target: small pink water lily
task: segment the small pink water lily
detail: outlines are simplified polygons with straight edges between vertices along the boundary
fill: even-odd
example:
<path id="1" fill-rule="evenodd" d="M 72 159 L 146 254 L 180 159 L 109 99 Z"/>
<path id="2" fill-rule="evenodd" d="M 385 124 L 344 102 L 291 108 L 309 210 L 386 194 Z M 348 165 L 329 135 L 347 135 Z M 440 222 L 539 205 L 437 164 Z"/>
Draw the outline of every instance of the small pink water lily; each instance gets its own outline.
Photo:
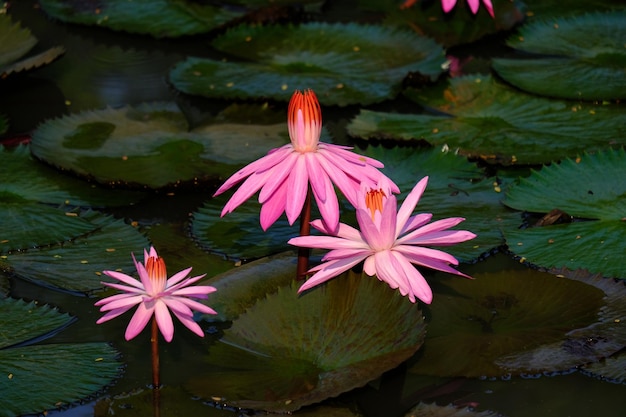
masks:
<path id="1" fill-rule="evenodd" d="M 477 14 L 481 1 L 493 19 L 495 17 L 492 2 L 491 0 L 467 0 L 469 6 L 473 14 Z M 441 0 L 442 8 L 445 13 L 450 12 L 455 6 L 458 0 Z M 408 8 L 414 5 L 418 0 L 405 0 L 401 7 L 403 9 Z"/>
<path id="2" fill-rule="evenodd" d="M 432 300 L 432 292 L 424 277 L 412 264 L 471 278 L 449 266 L 458 264 L 458 260 L 448 253 L 422 246 L 447 246 L 466 241 L 476 237 L 473 233 L 463 230 L 446 230 L 462 222 L 464 218 L 448 218 L 429 223 L 432 217 L 431 213 L 422 213 L 411 216 L 428 182 L 428 176 L 417 183 L 396 213 L 397 199 L 384 187 L 373 190 L 364 183 L 361 188 L 359 202 L 355 209 L 360 231 L 340 222 L 338 233 L 334 236 L 304 236 L 290 239 L 289 243 L 298 246 L 313 248 L 331 249 L 324 257 L 321 264 L 311 269 L 315 274 L 300 287 L 299 292 L 305 291 L 334 277 L 364 261 L 364 272 L 371 276 L 376 275 L 379 280 L 387 282 L 392 289 L 398 288 L 402 296 L 407 296 L 411 302 L 416 302 L 416 297 L 429 305 Z M 312 226 L 324 233 L 331 234 L 321 221 L 312 221 Z"/>
<path id="3" fill-rule="evenodd" d="M 124 293 L 111 296 L 98 301 L 94 304 L 101 307 L 100 312 L 106 312 L 97 322 L 97 325 L 110 320 L 124 313 L 137 304 L 137 308 L 126 329 L 125 338 L 129 340 L 137 336 L 144 328 L 154 314 L 160 331 L 167 342 L 172 341 L 174 330 L 174 325 L 170 314 L 170 310 L 186 327 L 199 336 L 203 337 L 204 333 L 200 327 L 193 319 L 193 310 L 208 314 L 217 314 L 214 310 L 192 299 L 208 299 L 208 294 L 217 290 L 211 286 L 193 286 L 194 283 L 203 278 L 205 274 L 199 276 L 187 278 L 192 268 L 183 269 L 167 280 L 166 266 L 163 258 L 159 257 L 155 248 L 151 247 L 149 252 L 144 249 L 144 264 L 137 262 L 133 253 L 132 257 L 139 275 L 140 280 L 120 272 L 114 271 L 103 271 L 103 273 L 127 285 L 103 282 L 106 286 L 117 289 Z"/>
<path id="4" fill-rule="evenodd" d="M 295 91 L 290 101 L 288 111 L 288 127 L 291 143 L 272 150 L 265 156 L 253 162 L 234 174 L 215 192 L 214 196 L 219 195 L 240 182 L 244 181 L 223 208 L 221 216 L 230 213 L 260 189 L 258 201 L 262 204 L 260 216 L 260 224 L 265 231 L 285 212 L 289 223 L 293 224 L 301 213 L 310 184 L 322 218 L 330 230 L 336 230 L 339 223 L 339 207 L 333 184 L 337 186 L 348 200 L 355 205 L 361 180 L 369 180 L 375 183 L 384 175 L 377 169 L 384 166 L 379 161 L 351 152 L 349 147 L 319 142 L 322 129 L 321 107 L 315 94 L 311 89 L 303 92 Z M 391 191 L 400 192 L 394 183 Z"/>

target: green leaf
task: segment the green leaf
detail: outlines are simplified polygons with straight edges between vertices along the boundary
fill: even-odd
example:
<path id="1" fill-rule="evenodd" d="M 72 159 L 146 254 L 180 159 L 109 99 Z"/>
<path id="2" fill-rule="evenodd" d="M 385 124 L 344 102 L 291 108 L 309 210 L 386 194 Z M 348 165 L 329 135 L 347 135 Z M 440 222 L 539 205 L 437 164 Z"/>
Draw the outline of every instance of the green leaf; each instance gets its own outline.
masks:
<path id="1" fill-rule="evenodd" d="M 12 150 L 0 146 L 0 166 L 5 168 L 0 174 L 0 193 L 5 203 L 12 201 L 16 202 L 23 201 L 35 202 L 63 206 L 69 208 L 77 206 L 118 206 L 132 204 L 144 197 L 145 193 L 120 190 L 110 190 L 100 188 L 86 182 L 64 174 L 33 159 L 30 153 L 30 146 L 22 145 Z"/>
<path id="2" fill-rule="evenodd" d="M 56 166 L 92 178 L 100 182 L 112 184 L 123 183 L 155 188 L 167 186 L 175 186 L 181 182 L 195 183 L 200 180 L 222 175 L 225 170 L 233 171 L 242 164 L 266 154 L 267 150 L 284 144 L 289 136 L 285 123 L 266 125 L 237 124 L 229 121 L 232 117 L 226 112 L 221 122 L 199 127 L 190 132 L 184 116 L 175 105 L 166 103 L 152 104 L 87 112 L 47 121 L 34 132 L 32 144 L 32 154 Z M 261 114 L 266 110 L 259 105 L 256 111 Z M 240 107 L 241 111 L 250 112 L 248 107 Z"/>
<path id="3" fill-rule="evenodd" d="M 119 375 L 120 365 L 117 359 L 117 353 L 109 344 L 99 343 L 52 344 L 21 346 L 18 342 L 32 342 L 34 338 L 43 338 L 69 324 L 71 320 L 69 315 L 60 313 L 55 309 L 45 306 L 38 306 L 33 302 L 27 303 L 21 300 L 9 299 L 0 299 L 0 322 L 4 323 L 0 336 L 0 368 L 4 374 L 0 381 L 0 415 L 10 417 L 28 414 L 34 414 L 69 405 L 97 392 Z"/>
<path id="4" fill-rule="evenodd" d="M 22 59 L 19 61 L 0 69 L 0 76 L 5 77 L 11 74 L 33 69 L 51 63 L 65 53 L 65 48 L 58 46 L 49 49 L 36 55 Z"/>
<path id="5" fill-rule="evenodd" d="M 232 327 L 224 331 L 222 342 L 210 348 L 208 360 L 212 370 L 210 377 L 195 380 L 187 385 L 193 392 L 205 397 L 221 397 L 226 403 L 239 407 L 261 409 L 279 412 L 289 412 L 363 385 L 379 376 L 385 371 L 394 368 L 415 352 L 421 345 L 425 329 L 421 312 L 416 306 L 377 279 L 360 274 L 346 273 L 300 296 L 296 292 L 298 283 L 282 287 L 276 292 L 260 300 L 234 321 Z"/>
<path id="6" fill-rule="evenodd" d="M 370 157 L 384 161 L 385 167 L 382 171 L 393 180 L 403 192 L 401 199 L 425 176 L 429 176 L 428 185 L 415 211 L 433 213 L 433 220 L 450 217 L 463 217 L 467 219 L 455 228 L 468 230 L 476 234 L 476 238 L 464 243 L 444 248 L 461 261 L 470 261 L 504 244 L 502 231 L 518 227 L 521 222 L 520 214 L 506 208 L 501 202 L 503 196 L 500 191 L 506 187 L 499 178 L 486 178 L 484 172 L 464 158 L 449 152 L 436 149 L 418 149 L 406 147 L 396 147 L 392 149 L 386 149 L 381 146 L 369 146 L 363 153 Z"/>
<path id="7" fill-rule="evenodd" d="M 240 16 L 244 13 L 235 11 L 229 8 L 204 4 L 200 5 L 190 1 L 180 0 L 103 0 L 92 6 L 60 0 L 41 0 L 41 8 L 50 16 L 65 22 L 99 26 L 126 32 L 151 35 L 158 38 L 169 37 L 175 37 L 208 32 Z"/>
<path id="8" fill-rule="evenodd" d="M 11 271 L 24 279 L 41 285 L 75 292 L 86 293 L 102 289 L 101 281 L 114 281 L 100 273 L 104 270 L 121 270 L 128 274 L 135 273 L 135 268 L 130 255 L 132 251 L 140 255 L 142 248 L 147 248 L 150 244 L 146 238 L 133 227 L 127 224 L 122 220 L 116 220 L 109 216 L 103 216 L 93 212 L 82 215 L 93 225 L 93 231 L 86 235 L 77 237 L 68 242 L 9 254 L 5 260 Z"/>
<path id="9" fill-rule="evenodd" d="M 170 79 L 176 88 L 187 93 L 215 97 L 236 98 L 265 97 L 286 101 L 291 97 L 293 90 L 313 86 L 321 103 L 327 105 L 367 104 L 395 97 L 400 89 L 403 78 L 410 72 L 419 72 L 434 81 L 441 73 L 444 60 L 443 50 L 433 41 L 409 31 L 378 26 L 368 26 L 351 23 L 339 24 L 313 22 L 295 26 L 238 26 L 215 39 L 212 45 L 220 51 L 236 56 L 236 61 L 216 61 L 200 58 L 190 58 L 176 66 L 170 74 Z"/>
<path id="10" fill-rule="evenodd" d="M 13 23 L 8 15 L 4 14 L 0 14 L 0 70 L 3 70 L 3 67 L 18 60 L 29 52 L 37 42 L 36 38 L 32 36 L 30 30 L 21 27 L 20 23 Z"/>
<path id="11" fill-rule="evenodd" d="M 436 146 L 446 146 L 468 156 L 482 159 L 489 163 L 512 164 L 539 164 L 574 156 L 585 151 L 594 151 L 626 143 L 622 133 L 626 122 L 626 115 L 620 106 L 572 103 L 529 96 L 507 87 L 488 76 L 473 75 L 450 79 L 450 87 L 441 95 L 437 88 L 429 92 L 408 92 L 409 97 L 416 101 L 426 102 L 440 111 L 454 115 L 410 114 L 387 113 L 364 110 L 347 126 L 349 134 L 367 139 L 380 138 L 384 139 L 407 140 L 423 139 Z"/>
<path id="12" fill-rule="evenodd" d="M 521 271 L 505 271 L 498 273 L 474 273 L 475 280 L 470 280 L 444 276 L 430 281 L 435 294 L 430 310 L 431 319 L 424 346 L 410 372 L 427 375 L 476 377 L 481 376 L 502 376 L 509 373 L 537 372 L 569 369 L 577 364 L 563 364 L 555 361 L 544 364 L 530 362 L 521 367 L 500 359 L 508 355 L 532 352 L 545 346 L 562 344 L 572 331 L 583 328 L 597 322 L 605 293 L 591 281 L 579 282 L 528 269 Z M 579 363 L 584 363 L 589 359 L 578 356 Z"/>
<path id="13" fill-rule="evenodd" d="M 626 18 L 626 11 L 614 11 L 570 17 L 555 17 L 540 21 L 535 21 L 521 28 L 519 36 L 511 39 L 507 44 L 526 53 L 546 55 L 530 59 L 496 59 L 492 61 L 493 67 L 503 79 L 521 89 L 540 95 L 572 99 L 595 100 L 614 100 L 626 98 L 626 52 L 624 48 L 626 41 L 626 28 L 623 23 Z"/>
<path id="14" fill-rule="evenodd" d="M 505 236 L 510 249 L 517 255 L 534 264 L 546 267 L 566 267 L 572 269 L 582 268 L 611 277 L 626 279 L 626 269 L 623 262 L 626 244 L 623 238 L 626 228 L 626 183 L 617 179 L 626 178 L 626 152 L 622 150 L 602 152 L 594 155 L 585 154 L 581 159 L 567 160 L 532 172 L 530 177 L 522 179 L 508 191 L 504 203 L 513 208 L 530 212 L 547 213 L 554 209 L 559 209 L 579 219 L 599 219 L 593 220 L 508 231 Z"/>

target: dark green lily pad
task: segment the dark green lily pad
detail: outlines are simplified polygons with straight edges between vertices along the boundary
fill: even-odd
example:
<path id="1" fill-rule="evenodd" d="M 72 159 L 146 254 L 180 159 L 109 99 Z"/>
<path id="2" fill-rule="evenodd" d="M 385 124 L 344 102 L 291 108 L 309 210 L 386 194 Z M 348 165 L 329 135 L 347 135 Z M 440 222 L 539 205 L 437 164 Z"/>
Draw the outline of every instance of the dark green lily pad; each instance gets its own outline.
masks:
<path id="1" fill-rule="evenodd" d="M 595 362 L 584 366 L 579 370 L 584 374 L 601 380 L 607 382 L 619 384 L 626 384 L 626 357 L 618 353 L 616 356 L 608 358 L 600 362 Z"/>
<path id="2" fill-rule="evenodd" d="M 30 146 L 22 145 L 12 150 L 7 149 L 0 146 L 0 165 L 4 168 L 0 174 L 0 192 L 3 196 L 3 202 L 17 201 L 25 201 L 49 204 L 67 208 L 78 207 L 106 207 L 127 205 L 135 203 L 145 196 L 145 193 L 122 190 L 109 190 L 64 174 L 37 161 L 30 155 Z"/>
<path id="3" fill-rule="evenodd" d="M 463 157 L 438 149 L 419 149 L 407 147 L 396 147 L 392 149 L 386 149 L 380 146 L 369 146 L 363 153 L 370 157 L 384 161 L 385 167 L 382 171 L 393 180 L 405 194 L 401 195 L 400 199 L 413 188 L 418 181 L 425 176 L 429 176 L 428 185 L 416 208 L 416 212 L 433 213 L 433 220 L 450 217 L 463 217 L 467 219 L 455 228 L 469 230 L 478 236 L 467 242 L 444 248 L 461 261 L 471 261 L 488 252 L 504 244 L 503 230 L 516 229 L 522 221 L 519 214 L 505 207 L 501 202 L 504 190 L 509 181 L 504 182 L 502 178 L 487 178 L 483 171 Z"/>
<path id="4" fill-rule="evenodd" d="M 289 412 L 363 385 L 379 376 L 385 371 L 394 368 L 414 353 L 421 345 L 425 330 L 422 314 L 416 305 L 408 302 L 396 291 L 374 278 L 359 274 L 347 273 L 303 295 L 297 296 L 297 282 L 281 287 L 274 293 L 258 301 L 234 321 L 231 328 L 225 330 L 221 343 L 210 347 L 210 353 L 207 357 L 211 370 L 205 378 L 193 380 L 187 385 L 191 391 L 206 398 L 217 397 L 228 404 L 240 407 L 282 412 Z"/>
<path id="5" fill-rule="evenodd" d="M 435 404 L 430 404 L 420 403 L 411 409 L 404 417 L 418 417 L 416 416 L 425 417 L 503 417 L 502 415 L 492 411 L 476 411 L 469 407 L 459 408 L 452 405 L 442 406 Z"/>
<path id="6" fill-rule="evenodd" d="M 521 89 L 540 95 L 571 99 L 596 100 L 616 100 L 626 98 L 626 51 L 624 47 L 626 43 L 626 11 L 613 11 L 570 17 L 554 17 L 541 21 L 535 21 L 522 27 L 519 34 L 507 42 L 510 46 L 527 53 L 544 55 L 531 58 L 497 58 L 492 61 L 493 67 L 503 79 Z"/>
<path id="7" fill-rule="evenodd" d="M 41 0 L 41 8 L 50 16 L 65 22 L 99 26 L 109 28 L 113 30 L 142 34 L 147 34 L 158 38 L 182 36 L 208 32 L 234 19 L 243 15 L 243 11 L 237 11 L 217 5 L 201 4 L 184 0 L 136 0 L 132 1 L 122 0 L 101 0 L 95 3 L 75 2 L 70 2 L 62 0 Z"/>
<path id="8" fill-rule="evenodd" d="M 447 146 L 451 149 L 458 149 L 459 153 L 491 163 L 512 164 L 538 164 L 575 156 L 585 151 L 593 151 L 626 144 L 623 133 L 626 123 L 626 114 L 620 106 L 571 103 L 534 97 L 516 91 L 496 81 L 490 76 L 473 75 L 450 79 L 450 88 L 445 90 L 442 97 L 439 89 L 422 92 L 410 91 L 406 94 L 413 100 L 435 106 L 437 110 L 452 115 L 403 114 L 379 112 L 364 110 L 347 126 L 349 134 L 367 139 L 424 140 L 435 146 Z"/>
<path id="9" fill-rule="evenodd" d="M 430 308 L 431 318 L 424 346 L 410 371 L 419 374 L 443 376 L 503 376 L 507 374 L 538 373 L 544 371 L 567 370 L 577 363 L 565 367 L 559 362 L 515 364 L 501 358 L 516 354 L 528 355 L 548 345 L 563 345 L 574 330 L 581 329 L 598 322 L 598 314 L 604 305 L 605 292 L 589 280 L 580 282 L 528 269 L 521 271 L 504 271 L 500 273 L 477 273 L 474 280 L 443 277 L 430 281 L 435 292 L 434 301 Z M 589 358 L 578 355 L 579 364 L 587 362 Z"/>
<path id="10" fill-rule="evenodd" d="M 626 8 L 626 4 L 622 1 L 608 0 L 570 0 L 566 2 L 559 0 L 525 0 L 524 3 L 527 8 L 529 20 L 536 18 L 543 18 L 546 16 L 560 16 L 575 15 L 587 13 L 591 10 L 596 11 L 622 10 Z"/>
<path id="11" fill-rule="evenodd" d="M 626 152 L 622 149 L 603 152 L 594 155 L 586 154 L 576 160 L 568 159 L 533 172 L 530 177 L 520 179 L 519 183 L 508 190 L 504 203 L 515 209 L 538 213 L 547 213 L 554 209 L 560 209 L 576 219 L 582 219 L 586 221 L 507 231 L 505 237 L 511 251 L 533 264 L 545 267 L 566 267 L 570 269 L 584 268 L 594 273 L 601 273 L 605 276 L 626 279 L 626 268 L 623 261 L 626 245 L 625 238 L 626 228 Z"/>
<path id="12" fill-rule="evenodd" d="M 52 308 L 13 299 L 0 299 L 0 320 L 3 324 L 3 331 L 0 340 L 0 367 L 3 371 L 3 376 L 0 380 L 0 408 L 3 416 L 15 416 L 41 413 L 47 410 L 70 405 L 99 391 L 120 374 L 120 363 L 116 360 L 117 352 L 107 343 L 80 343 L 64 344 L 24 345 L 35 338 L 39 340 L 54 333 L 71 322 L 71 317 Z"/>
<path id="13" fill-rule="evenodd" d="M 442 48 L 433 41 L 410 31 L 378 26 L 368 26 L 351 23 L 339 24 L 313 22 L 295 26 L 239 26 L 214 39 L 213 46 L 218 50 L 236 56 L 237 61 L 217 61 L 201 58 L 189 58 L 175 67 L 170 74 L 170 79 L 176 88 L 187 93 L 212 97 L 237 98 L 269 97 L 277 100 L 288 101 L 295 89 L 314 87 L 320 102 L 326 105 L 368 104 L 395 97 L 400 91 L 402 79 L 410 72 L 417 72 L 434 81 L 441 73 L 445 59 Z"/>
<path id="14" fill-rule="evenodd" d="M 450 13 L 444 12 L 440 1 L 417 1 L 410 7 L 401 7 L 402 2 L 376 2 L 379 7 L 384 8 L 387 13 L 383 23 L 399 26 L 408 26 L 420 33 L 426 34 L 448 48 L 455 45 L 471 43 L 485 36 L 499 32 L 509 30 L 522 21 L 524 17 L 519 2 L 507 0 L 492 0 L 495 14 L 493 19 L 485 7 L 481 4 L 477 14 L 473 14 L 468 4 L 460 1 Z"/>
<path id="15" fill-rule="evenodd" d="M 548 370 L 566 370 L 586 364 L 595 363 L 611 356 L 618 352 L 623 350 L 626 345 L 626 333 L 623 326 L 623 322 L 626 318 L 626 305 L 624 301 L 626 294 L 626 288 L 622 282 L 604 278 L 599 274 L 593 275 L 586 271 L 580 270 L 573 271 L 563 268 L 549 271 L 556 275 L 557 279 L 574 280 L 590 285 L 602 291 L 604 295 L 602 307 L 595 322 L 587 326 L 568 332 L 563 340 L 543 345 L 538 348 L 525 351 L 520 351 L 503 356 L 496 361 L 497 365 L 515 372 L 538 373 Z M 573 319 L 568 312 L 563 311 L 569 320 Z M 544 303 L 551 304 L 550 299 Z"/>
<path id="16" fill-rule="evenodd" d="M 4 260 L 10 271 L 24 279 L 45 286 L 74 292 L 87 293 L 102 289 L 101 281 L 113 281 L 100 273 L 103 269 L 120 269 L 131 275 L 135 270 L 130 254 L 139 252 L 143 248 L 149 247 L 150 243 L 142 234 L 122 220 L 116 220 L 109 216 L 104 216 L 94 212 L 87 212 L 80 217 L 89 222 L 93 229 L 88 234 L 73 237 L 71 240 L 48 246 L 11 253 Z"/>
<path id="17" fill-rule="evenodd" d="M 22 28 L 19 23 L 12 23 L 11 18 L 5 14 L 0 14 L 0 79 L 14 73 L 38 67 L 53 61 L 65 52 L 63 47 L 54 47 L 31 57 L 25 57 L 38 42 L 27 28 Z M 0 121 L 0 134 L 2 125 Z"/>
<path id="18" fill-rule="evenodd" d="M 232 170 L 265 154 L 267 150 L 284 144 L 288 139 L 286 124 L 257 125 L 232 123 L 227 119 L 189 131 L 185 117 L 174 104 L 154 103 L 137 106 L 86 112 L 47 121 L 35 131 L 31 147 L 34 155 L 56 166 L 96 180 L 103 183 L 114 184 L 121 183 L 154 188 L 177 185 L 182 182 L 194 183 L 200 180 L 222 175 L 225 170 Z M 268 110 L 258 105 L 256 112 L 261 113 Z M 246 106 L 242 111 L 250 112 Z"/>

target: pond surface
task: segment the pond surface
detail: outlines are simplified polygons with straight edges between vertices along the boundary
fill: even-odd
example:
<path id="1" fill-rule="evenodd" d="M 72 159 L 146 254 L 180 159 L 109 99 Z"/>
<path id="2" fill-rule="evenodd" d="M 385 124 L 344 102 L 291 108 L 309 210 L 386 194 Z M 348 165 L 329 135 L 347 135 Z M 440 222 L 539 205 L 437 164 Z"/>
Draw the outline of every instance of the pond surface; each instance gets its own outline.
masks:
<path id="1" fill-rule="evenodd" d="M 39 50 L 62 44 L 66 51 L 61 58 L 41 68 L 11 76 L 0 83 L 0 113 L 8 116 L 11 124 L 5 138 L 27 139 L 36 127 L 45 120 L 83 111 L 160 101 L 176 101 L 189 110 L 193 124 L 200 124 L 206 114 L 228 105 L 228 100 L 207 99 L 183 95 L 167 82 L 168 70 L 190 55 L 221 59 L 220 53 L 209 46 L 210 36 L 201 35 L 172 40 L 114 32 L 99 28 L 65 24 L 45 17 L 35 1 L 21 0 L 10 3 L 9 14 L 40 39 Z M 491 410 L 506 416 L 622 416 L 626 406 L 626 388 L 621 384 L 603 381 L 581 373 L 575 368 L 521 376 L 485 377 L 424 376 L 411 370 L 415 357 L 362 388 L 357 388 L 323 403 L 339 415 L 402 416 L 419 401 L 470 406 L 477 411 Z M 47 411 L 49 416 L 151 415 L 149 335 L 147 330 L 128 343 L 123 337 L 126 321 L 120 318 L 99 326 L 94 323 L 102 315 L 93 304 L 97 298 L 51 289 L 6 273 L 10 280 L 10 296 L 52 305 L 78 319 L 44 343 L 109 342 L 119 351 L 124 367 L 122 375 L 99 393 L 70 408 Z M 108 214 L 137 224 L 167 261 L 170 273 L 189 266 L 190 260 L 198 259 L 193 271 L 212 277 L 235 268 L 235 263 L 222 256 L 203 252 L 189 237 L 189 215 L 199 209 L 221 183 L 215 178 L 204 183 L 158 192 L 148 191 L 138 203 L 103 210 Z M 255 413 L 224 405 L 219 399 L 203 398 L 189 393 L 187 383 L 207 374 L 204 357 L 231 324 L 201 322 L 206 337 L 201 340 L 177 324 L 173 343 L 160 343 L 162 391 L 160 416 L 198 415 L 217 416 L 251 415 Z M 528 273 L 528 266 L 501 247 L 473 262 L 460 264 L 459 270 L 473 276 L 494 276 L 505 280 L 511 275 Z M 359 111 L 359 106 L 352 105 L 347 107 L 323 106 L 325 124 L 339 143 L 350 142 L 345 126 Z M 498 36 L 460 50 L 460 54 L 479 54 L 477 66 L 482 70 L 490 68 L 479 62 L 490 54 L 505 50 L 504 37 Z M 425 276 L 430 280 L 442 279 L 443 283 L 433 285 L 436 294 L 432 310 L 424 309 L 428 321 L 436 311 L 437 297 L 443 298 L 449 281 L 433 274 Z M 370 106 L 371 110 L 408 110 L 407 98 L 402 97 Z M 345 19 L 351 9 L 349 4 L 326 8 L 333 20 Z M 298 412 L 304 415 L 330 415 L 328 409 L 309 406 Z M 529 175 L 530 169 L 526 167 L 506 168 L 507 175 Z M 519 225 L 523 224 L 524 217 L 519 212 Z M 460 217 L 465 207 L 458 207 Z"/>

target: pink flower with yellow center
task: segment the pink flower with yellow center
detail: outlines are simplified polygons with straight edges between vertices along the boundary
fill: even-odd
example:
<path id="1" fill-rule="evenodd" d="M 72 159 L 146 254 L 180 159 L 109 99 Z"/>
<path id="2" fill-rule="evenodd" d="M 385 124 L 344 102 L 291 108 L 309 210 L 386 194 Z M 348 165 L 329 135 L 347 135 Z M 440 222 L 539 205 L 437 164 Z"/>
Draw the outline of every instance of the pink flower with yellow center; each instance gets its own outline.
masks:
<path id="1" fill-rule="evenodd" d="M 174 327 L 170 311 L 189 329 L 202 338 L 204 334 L 200 327 L 193 319 L 193 310 L 208 314 L 217 314 L 212 308 L 192 299 L 208 299 L 208 294 L 217 290 L 211 286 L 197 286 L 191 285 L 203 278 L 205 274 L 190 278 L 188 276 L 192 268 L 188 268 L 177 273 L 168 279 L 164 259 L 158 256 L 157 251 L 151 246 L 149 254 L 144 248 L 144 264 L 137 261 L 132 253 L 133 261 L 138 272 L 140 280 L 120 272 L 114 271 L 102 271 L 105 274 L 127 285 L 103 282 L 103 285 L 119 290 L 123 292 L 100 300 L 94 304 L 100 307 L 100 311 L 105 313 L 97 322 L 97 325 L 110 320 L 124 313 L 136 305 L 137 309 L 129 322 L 125 334 L 126 341 L 136 337 L 144 328 L 154 314 L 158 327 L 167 342 L 173 339 Z"/>
<path id="2" fill-rule="evenodd" d="M 384 166 L 379 161 L 351 152 L 349 147 L 320 142 L 322 127 L 321 109 L 315 93 L 311 89 L 303 92 L 295 91 L 289 104 L 288 113 L 288 127 L 291 143 L 272 150 L 265 156 L 253 162 L 234 174 L 214 193 L 215 197 L 239 183 L 243 182 L 224 207 L 221 214 L 223 216 L 233 211 L 246 200 L 260 190 L 258 201 L 262 204 L 260 219 L 261 227 L 266 230 L 285 212 L 289 223 L 293 224 L 301 213 L 310 186 L 323 220 L 330 230 L 335 230 L 339 223 L 339 206 L 334 186 L 338 187 L 351 204 L 355 205 L 361 181 L 372 181 L 376 183 L 384 176 L 378 169 Z M 397 186 L 390 182 L 393 192 L 399 192 Z"/>
<path id="3" fill-rule="evenodd" d="M 447 218 L 430 223 L 433 214 L 427 213 L 411 215 L 427 185 L 428 176 L 416 184 L 397 212 L 397 198 L 380 182 L 375 190 L 365 184 L 361 185 L 360 196 L 355 210 L 360 230 L 340 222 L 337 234 L 332 233 L 318 220 L 311 222 L 312 226 L 324 233 L 333 236 L 303 236 L 290 239 L 289 243 L 297 246 L 331 250 L 323 258 L 321 264 L 311 269 L 315 274 L 300 287 L 299 292 L 305 291 L 334 277 L 364 261 L 364 272 L 388 283 L 391 288 L 397 289 L 412 302 L 416 302 L 416 298 L 430 305 L 432 299 L 432 292 L 427 282 L 420 272 L 412 264 L 467 277 L 449 265 L 458 265 L 458 260 L 448 253 L 424 246 L 447 246 L 466 241 L 476 237 L 473 233 L 463 230 L 447 230 L 462 222 L 464 218 Z"/>

